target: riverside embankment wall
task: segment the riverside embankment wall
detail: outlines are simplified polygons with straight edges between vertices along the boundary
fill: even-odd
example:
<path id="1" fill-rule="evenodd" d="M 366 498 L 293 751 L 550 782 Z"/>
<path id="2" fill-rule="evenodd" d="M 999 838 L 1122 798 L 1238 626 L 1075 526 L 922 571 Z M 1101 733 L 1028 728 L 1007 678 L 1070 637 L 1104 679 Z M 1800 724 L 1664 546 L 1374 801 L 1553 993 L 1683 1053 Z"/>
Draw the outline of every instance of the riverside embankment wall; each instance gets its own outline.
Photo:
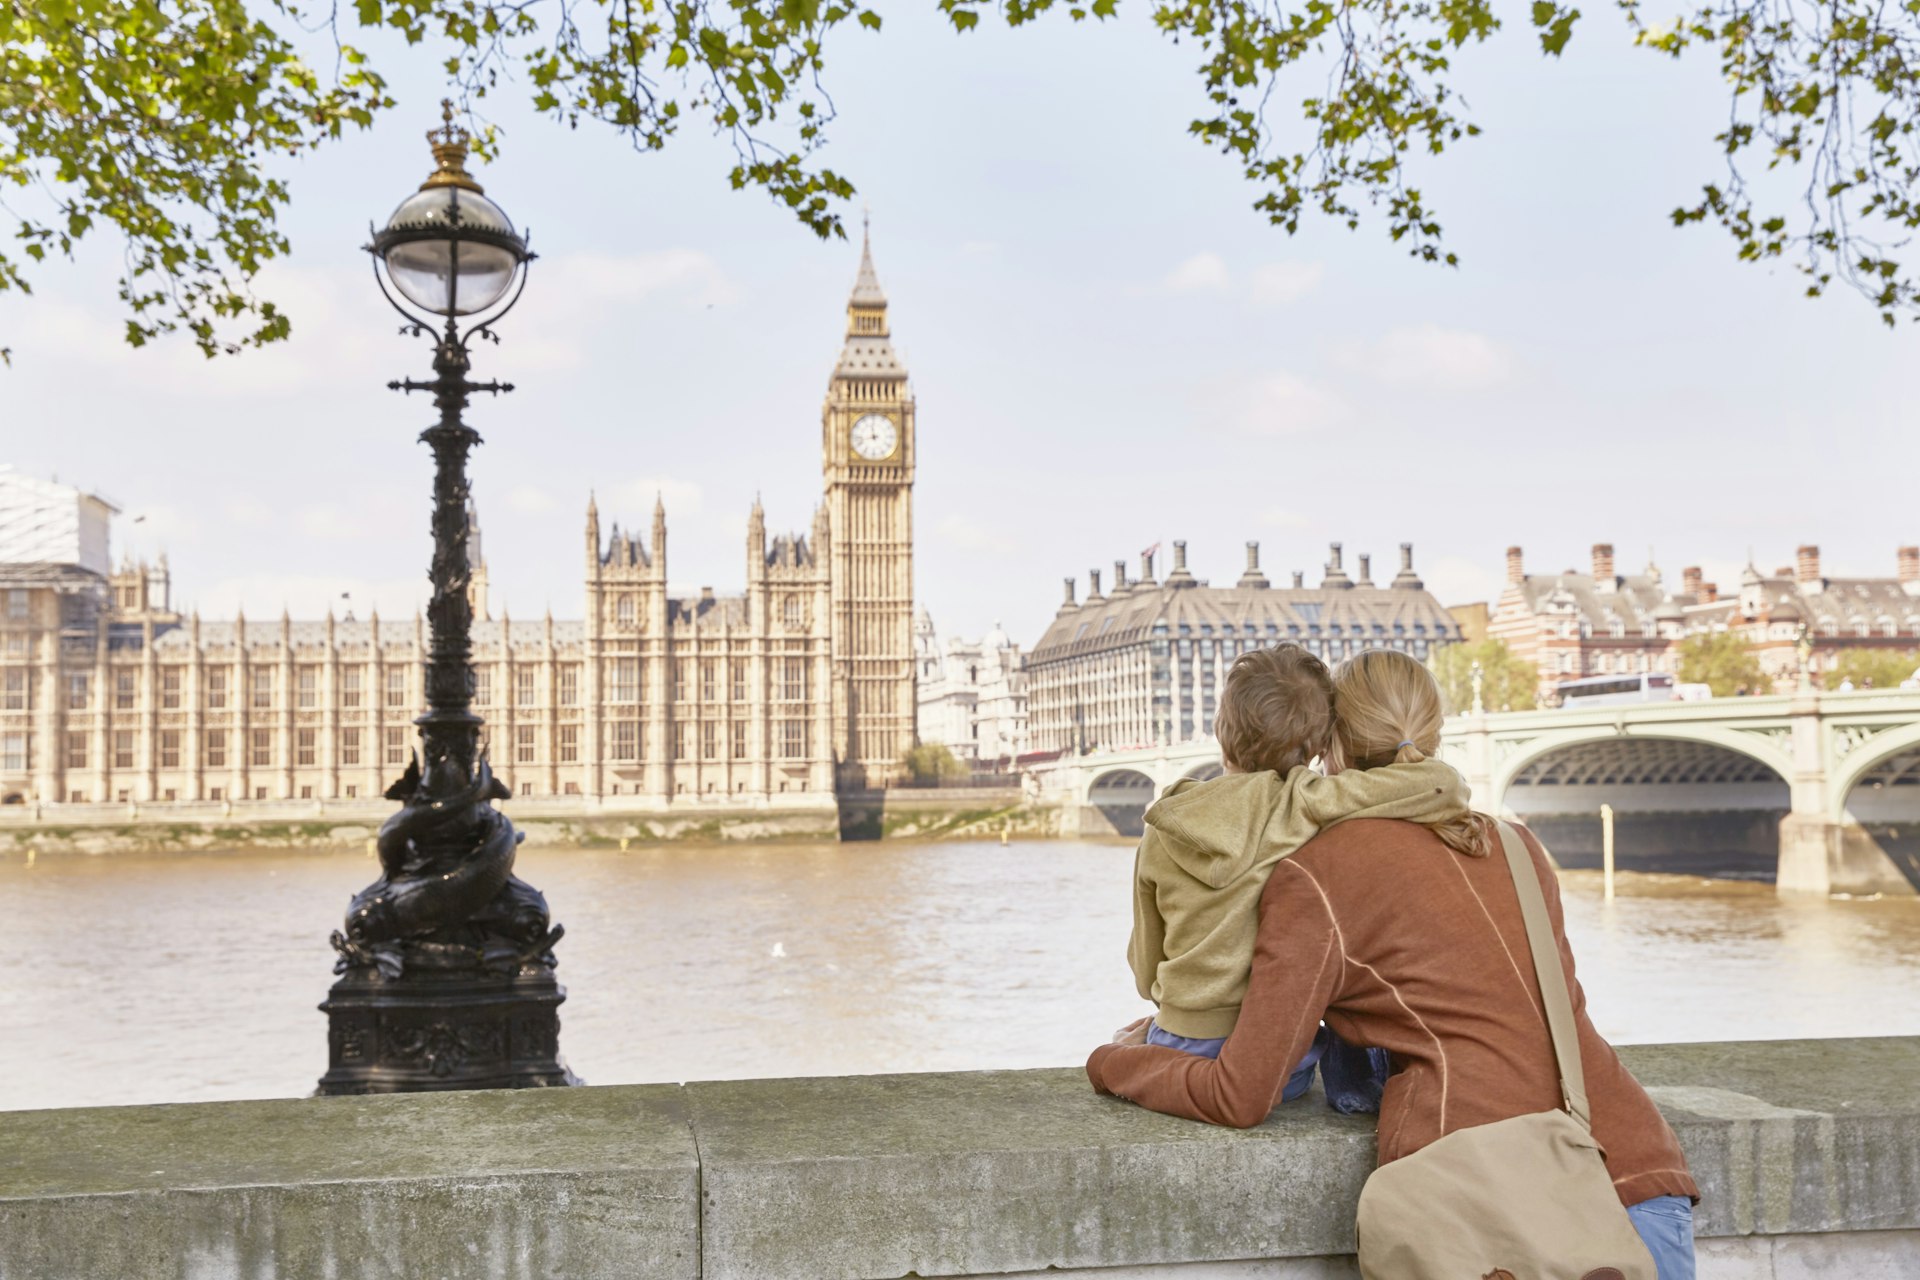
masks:
<path id="1" fill-rule="evenodd" d="M 1352 1207 L 1373 1161 L 1373 1122 L 1331 1113 L 1316 1092 L 1245 1133 L 1188 1123 L 1094 1095 L 1075 1069 L 265 1101 L 0 1114 L 0 1280 L 265 1280 L 352 1277 L 368 1280 L 697 1280 L 827 1280 L 1087 1274 L 1090 1280 L 1329 1280 L 1354 1276 Z M 1698 1217 L 1703 1280 L 1796 1280 L 1827 1275 L 1912 1280 L 1920 1264 L 1920 1038 L 1647 1046 L 1621 1051 L 1674 1124 L 1705 1195 Z"/>
<path id="2" fill-rule="evenodd" d="M 694 803 L 662 809 L 620 804 L 619 797 L 586 804 L 576 798 L 511 799 L 500 805 L 533 846 L 618 847 L 650 843 L 775 841 L 790 842 L 877 839 L 980 839 L 1052 837 L 1060 833 L 1059 811 L 1034 804 L 1017 788 L 913 789 L 823 797 L 810 802 L 737 807 Z M 0 806 L 0 856 L 230 850 L 363 850 L 397 806 L 386 800 L 357 801 L 66 805 L 35 810 L 32 806 Z"/>

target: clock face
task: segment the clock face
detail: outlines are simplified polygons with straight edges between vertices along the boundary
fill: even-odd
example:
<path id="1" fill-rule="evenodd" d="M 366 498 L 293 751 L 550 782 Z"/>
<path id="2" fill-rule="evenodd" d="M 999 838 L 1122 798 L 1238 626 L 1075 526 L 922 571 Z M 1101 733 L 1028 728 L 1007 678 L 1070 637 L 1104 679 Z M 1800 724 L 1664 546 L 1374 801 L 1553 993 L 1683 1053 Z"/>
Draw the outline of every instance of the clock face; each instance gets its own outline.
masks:
<path id="1" fill-rule="evenodd" d="M 898 431 L 893 421 L 884 415 L 869 414 L 856 421 L 850 430 L 850 442 L 854 451 L 861 459 L 877 461 L 892 457 L 898 445 Z"/>

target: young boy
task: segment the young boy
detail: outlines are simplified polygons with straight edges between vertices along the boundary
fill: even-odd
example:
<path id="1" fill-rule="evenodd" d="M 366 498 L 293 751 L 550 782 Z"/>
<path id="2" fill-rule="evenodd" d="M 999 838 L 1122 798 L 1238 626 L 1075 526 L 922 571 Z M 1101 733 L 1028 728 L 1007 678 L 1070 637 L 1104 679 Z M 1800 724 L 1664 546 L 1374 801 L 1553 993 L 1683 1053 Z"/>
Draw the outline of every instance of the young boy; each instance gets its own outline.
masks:
<path id="1" fill-rule="evenodd" d="M 1133 928 L 1128 954 L 1140 994 L 1159 1008 L 1152 1020 L 1128 1029 L 1127 1037 L 1214 1058 L 1236 1022 L 1250 974 L 1261 892 L 1274 866 L 1330 824 L 1356 817 L 1403 819 L 1431 824 L 1459 818 L 1469 809 L 1466 783 L 1453 768 L 1434 760 L 1322 776 L 1308 764 L 1330 750 L 1334 714 L 1332 678 L 1324 663 L 1296 644 L 1244 652 L 1229 669 L 1215 724 L 1225 775 L 1205 782 L 1182 780 L 1146 811 L 1146 832 L 1137 852 Z M 1385 1056 L 1347 1046 L 1322 1028 L 1320 1038 L 1282 1094 L 1288 1100 L 1305 1091 L 1319 1059 L 1331 1102 L 1342 1111 L 1377 1110 Z"/>

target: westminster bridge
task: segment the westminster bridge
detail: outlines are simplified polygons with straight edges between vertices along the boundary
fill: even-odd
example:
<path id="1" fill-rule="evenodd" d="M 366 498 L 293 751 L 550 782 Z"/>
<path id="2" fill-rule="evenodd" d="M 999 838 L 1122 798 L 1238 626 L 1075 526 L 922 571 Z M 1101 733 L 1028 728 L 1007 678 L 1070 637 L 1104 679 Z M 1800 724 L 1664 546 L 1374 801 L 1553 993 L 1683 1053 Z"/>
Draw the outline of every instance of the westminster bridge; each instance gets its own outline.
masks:
<path id="1" fill-rule="evenodd" d="M 1613 807 L 1623 868 L 1648 848 L 1684 863 L 1690 853 L 1730 856 L 1755 878 L 1772 878 L 1781 889 L 1860 894 L 1911 894 L 1920 889 L 1920 689 L 1834 693 L 1805 690 L 1791 695 L 1456 715 L 1447 721 L 1440 754 L 1469 780 L 1476 808 L 1529 822 L 1563 861 L 1580 866 L 1599 859 L 1601 805 Z M 1162 789 L 1183 778 L 1207 778 L 1221 771 L 1217 742 L 1210 739 L 1061 758 L 1036 770 L 1043 798 L 1064 808 L 1066 832 L 1138 834 L 1143 810 Z"/>

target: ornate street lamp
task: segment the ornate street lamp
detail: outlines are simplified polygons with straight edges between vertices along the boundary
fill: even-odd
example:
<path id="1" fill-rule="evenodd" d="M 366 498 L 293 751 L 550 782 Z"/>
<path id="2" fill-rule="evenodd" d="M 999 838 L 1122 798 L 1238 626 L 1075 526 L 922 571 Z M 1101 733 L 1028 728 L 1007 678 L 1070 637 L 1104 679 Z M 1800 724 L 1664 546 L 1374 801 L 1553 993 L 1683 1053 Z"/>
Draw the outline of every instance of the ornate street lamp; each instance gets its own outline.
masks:
<path id="1" fill-rule="evenodd" d="M 477 337 L 498 342 L 490 327 L 518 301 L 533 254 L 505 214 L 464 170 L 469 134 L 453 124 L 451 103 L 443 103 L 443 126 L 428 133 L 437 168 L 367 245 L 382 292 L 408 322 L 400 332 L 434 340 L 433 380 L 390 382 L 392 390 L 432 392 L 440 419 L 421 434 L 435 459 L 430 653 L 425 667 L 427 712 L 417 719 L 421 744 L 405 773 L 385 794 L 403 807 L 382 826 L 377 842 L 383 875 L 353 898 L 343 930 L 332 934 L 338 978 L 321 1008 L 329 1017 L 329 1067 L 317 1091 L 334 1094 L 577 1084 L 558 1053 L 558 1006 L 564 999 L 551 950 L 564 931 L 551 923 L 544 896 L 511 873 L 521 835 L 491 803 L 510 794 L 494 776 L 478 739 L 483 720 L 473 713 L 467 457 L 481 437 L 461 419 L 471 393 L 512 391 L 512 385 L 468 380 L 470 346 Z"/>

